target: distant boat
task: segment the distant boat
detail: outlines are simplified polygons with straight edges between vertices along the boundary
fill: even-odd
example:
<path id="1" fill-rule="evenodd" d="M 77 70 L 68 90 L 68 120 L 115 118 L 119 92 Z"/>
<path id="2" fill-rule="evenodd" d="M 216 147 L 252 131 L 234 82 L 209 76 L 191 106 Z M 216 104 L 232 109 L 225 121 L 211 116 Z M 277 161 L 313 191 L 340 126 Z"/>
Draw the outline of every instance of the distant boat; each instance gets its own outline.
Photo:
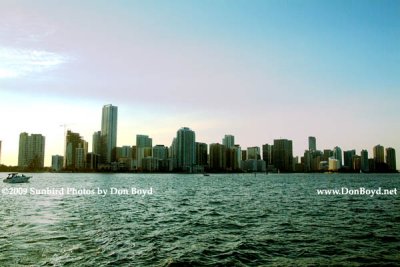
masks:
<path id="1" fill-rule="evenodd" d="M 209 176 L 211 175 L 207 173 L 203 173 L 203 176 Z"/>
<path id="2" fill-rule="evenodd" d="M 8 174 L 7 178 L 4 179 L 3 182 L 8 183 L 24 183 L 28 182 L 31 177 L 32 179 L 32 176 L 26 176 L 23 174 L 13 173 L 9 173 L 11 174 Z"/>

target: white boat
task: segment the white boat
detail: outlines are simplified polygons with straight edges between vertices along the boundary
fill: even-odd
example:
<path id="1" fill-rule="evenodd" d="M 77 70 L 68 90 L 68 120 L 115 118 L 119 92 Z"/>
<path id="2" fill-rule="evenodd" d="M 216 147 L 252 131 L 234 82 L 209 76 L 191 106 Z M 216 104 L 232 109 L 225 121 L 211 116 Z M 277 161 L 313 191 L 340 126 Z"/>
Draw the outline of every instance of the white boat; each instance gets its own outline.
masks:
<path id="1" fill-rule="evenodd" d="M 23 174 L 13 173 L 9 173 L 11 174 L 8 174 L 7 178 L 4 179 L 3 182 L 8 183 L 24 183 L 28 182 L 31 177 L 32 179 L 32 176 L 26 176 Z"/>

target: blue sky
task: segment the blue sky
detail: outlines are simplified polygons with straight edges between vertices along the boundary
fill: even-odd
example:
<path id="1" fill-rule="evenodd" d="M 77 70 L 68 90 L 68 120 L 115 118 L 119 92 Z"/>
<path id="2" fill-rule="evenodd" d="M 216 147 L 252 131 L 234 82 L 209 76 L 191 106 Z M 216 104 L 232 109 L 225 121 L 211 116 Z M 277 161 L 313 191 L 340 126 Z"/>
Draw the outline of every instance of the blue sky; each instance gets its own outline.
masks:
<path id="1" fill-rule="evenodd" d="M 391 146 L 400 151 L 400 130 L 398 102 L 400 91 L 400 1 L 2 1 L 0 5 L 0 106 L 1 117 L 0 138 L 3 142 L 2 163 L 16 165 L 19 131 L 43 133 L 46 137 L 46 159 L 47 165 L 52 154 L 63 154 L 63 137 L 58 125 L 69 123 L 72 130 L 79 132 L 91 143 L 91 134 L 100 128 L 101 106 L 110 103 L 119 106 L 118 145 L 134 145 L 136 134 L 149 134 L 155 142 L 169 145 L 178 128 L 188 126 L 195 130 L 199 141 L 220 142 L 224 134 L 235 134 L 237 143 L 245 147 L 269 143 L 280 137 L 294 139 L 294 154 L 301 155 L 307 147 L 307 135 L 316 136 L 318 148 L 332 148 L 337 145 L 345 149 L 368 149 L 371 155 L 373 145 Z M 11 125 L 17 133 L 7 131 Z"/>

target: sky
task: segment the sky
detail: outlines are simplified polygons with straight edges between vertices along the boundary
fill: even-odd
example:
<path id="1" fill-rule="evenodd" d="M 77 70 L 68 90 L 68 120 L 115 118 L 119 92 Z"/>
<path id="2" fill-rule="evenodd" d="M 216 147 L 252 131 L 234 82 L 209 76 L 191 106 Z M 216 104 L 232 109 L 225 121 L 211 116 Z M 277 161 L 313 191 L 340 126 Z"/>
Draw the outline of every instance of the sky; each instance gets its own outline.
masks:
<path id="1" fill-rule="evenodd" d="M 2 143 L 1 164 L 17 165 L 19 133 L 23 132 L 43 134 L 46 138 L 45 165 L 50 166 L 52 155 L 63 154 L 65 128 L 80 133 L 91 147 L 93 132 L 100 130 L 102 106 L 108 104 L 118 105 L 118 125 L 117 146 L 134 145 L 136 134 L 146 134 L 153 138 L 153 144 L 170 145 L 179 128 L 187 126 L 196 132 L 196 141 L 211 143 L 220 142 L 225 134 L 234 134 L 236 143 L 245 148 L 270 143 L 275 139 L 284 138 L 293 140 L 294 155 L 301 156 L 307 148 L 308 136 L 316 136 L 318 149 L 331 149 L 336 145 L 345 150 L 355 149 L 358 155 L 362 149 L 367 149 L 371 158 L 373 145 L 396 148 L 398 170 L 400 165 L 400 110 L 398 106 L 400 95 L 400 1 L 376 0 L 345 1 L 281 0 L 244 1 L 238 0 L 100 1 L 37 1 L 1 0 L 0 5 L 0 139 Z"/>

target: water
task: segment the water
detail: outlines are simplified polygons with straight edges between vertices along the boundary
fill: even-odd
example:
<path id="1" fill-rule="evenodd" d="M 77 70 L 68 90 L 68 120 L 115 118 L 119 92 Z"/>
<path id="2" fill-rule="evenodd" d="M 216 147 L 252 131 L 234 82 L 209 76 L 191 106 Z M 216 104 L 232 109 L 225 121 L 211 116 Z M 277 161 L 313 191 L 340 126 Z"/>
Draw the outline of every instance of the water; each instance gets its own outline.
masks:
<path id="1" fill-rule="evenodd" d="M 214 174 L 210 176 L 174 174 L 53 174 L 34 174 L 30 184 L 0 184 L 1 190 L 12 188 L 64 188 L 89 189 L 132 188 L 153 189 L 153 195 L 44 195 L 14 195 L 0 194 L 0 266 L 225 266 L 317 266 L 324 265 L 347 266 L 400 266 L 400 192 L 397 196 L 333 195 L 317 196 L 316 189 L 360 188 L 383 189 L 399 188 L 400 174 L 382 174 L 278 174 L 274 175 L 256 174 Z"/>

